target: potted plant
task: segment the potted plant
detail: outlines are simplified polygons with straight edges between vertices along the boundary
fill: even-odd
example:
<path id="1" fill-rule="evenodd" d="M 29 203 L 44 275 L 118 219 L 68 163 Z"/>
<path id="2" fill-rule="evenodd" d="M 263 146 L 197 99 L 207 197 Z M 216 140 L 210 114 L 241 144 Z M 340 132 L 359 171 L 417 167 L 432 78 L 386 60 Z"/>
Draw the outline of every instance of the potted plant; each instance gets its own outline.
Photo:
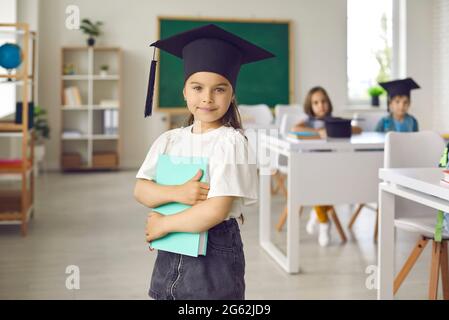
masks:
<path id="1" fill-rule="evenodd" d="M 374 106 L 378 107 L 379 105 L 379 96 L 383 94 L 384 92 L 384 91 L 381 87 L 377 86 L 373 86 L 368 89 L 368 92 L 371 98 L 371 105 Z"/>
<path id="2" fill-rule="evenodd" d="M 100 75 L 103 76 L 107 76 L 109 68 L 110 67 L 106 64 L 104 64 L 100 66 Z"/>
<path id="3" fill-rule="evenodd" d="M 35 165 L 34 172 L 37 177 L 39 173 L 39 166 L 42 162 L 44 158 L 45 154 L 45 147 L 44 140 L 50 138 L 50 130 L 47 118 L 46 117 L 46 111 L 39 106 L 37 104 L 34 108 L 34 130 L 35 132 L 34 137 L 35 141 L 34 152 L 34 161 Z"/>
<path id="4" fill-rule="evenodd" d="M 87 42 L 88 46 L 93 46 L 95 43 L 95 37 L 98 37 L 102 33 L 99 27 L 103 25 L 103 22 L 99 21 L 95 22 L 97 23 L 93 23 L 88 19 L 83 19 L 80 28 L 83 32 L 84 33 L 88 35 L 88 37 Z"/>

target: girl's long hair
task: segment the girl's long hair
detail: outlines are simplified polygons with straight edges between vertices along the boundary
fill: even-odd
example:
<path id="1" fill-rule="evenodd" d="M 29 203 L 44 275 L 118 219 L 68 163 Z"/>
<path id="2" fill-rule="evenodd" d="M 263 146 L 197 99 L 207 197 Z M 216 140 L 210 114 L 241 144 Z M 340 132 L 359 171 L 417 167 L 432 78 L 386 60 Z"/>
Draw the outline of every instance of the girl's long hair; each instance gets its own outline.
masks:
<path id="1" fill-rule="evenodd" d="M 241 117 L 239 111 L 237 107 L 237 102 L 234 96 L 231 101 L 230 105 L 227 111 L 224 115 L 220 120 L 221 120 L 222 125 L 229 127 L 231 127 L 237 130 L 242 131 L 243 129 L 241 121 Z M 193 114 L 190 114 L 186 122 L 186 125 L 189 126 L 193 124 L 194 122 L 194 118 Z"/>

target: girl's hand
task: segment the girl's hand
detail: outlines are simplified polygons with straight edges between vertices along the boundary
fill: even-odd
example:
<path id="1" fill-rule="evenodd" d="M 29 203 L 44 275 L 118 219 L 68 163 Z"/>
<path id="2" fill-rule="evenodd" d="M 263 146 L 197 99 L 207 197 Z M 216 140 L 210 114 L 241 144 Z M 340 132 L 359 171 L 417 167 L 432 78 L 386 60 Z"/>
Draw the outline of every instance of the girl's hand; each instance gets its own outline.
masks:
<path id="1" fill-rule="evenodd" d="M 361 134 L 363 130 L 361 130 L 363 129 L 357 126 L 352 126 L 352 133 L 355 134 Z"/>
<path id="2" fill-rule="evenodd" d="M 205 183 L 199 181 L 203 173 L 201 168 L 192 179 L 182 185 L 177 186 L 179 199 L 178 202 L 193 206 L 206 200 L 209 190 L 209 184 Z"/>
<path id="3" fill-rule="evenodd" d="M 318 135 L 319 133 L 320 138 L 324 139 L 327 138 L 327 133 L 325 128 L 320 129 L 318 131 Z"/>
<path id="4" fill-rule="evenodd" d="M 162 237 L 166 235 L 168 232 L 166 229 L 164 222 L 164 216 L 160 214 L 155 212 L 151 212 L 148 216 L 147 218 L 146 229 L 145 228 L 146 238 L 147 242 L 151 242 L 151 241 Z"/>

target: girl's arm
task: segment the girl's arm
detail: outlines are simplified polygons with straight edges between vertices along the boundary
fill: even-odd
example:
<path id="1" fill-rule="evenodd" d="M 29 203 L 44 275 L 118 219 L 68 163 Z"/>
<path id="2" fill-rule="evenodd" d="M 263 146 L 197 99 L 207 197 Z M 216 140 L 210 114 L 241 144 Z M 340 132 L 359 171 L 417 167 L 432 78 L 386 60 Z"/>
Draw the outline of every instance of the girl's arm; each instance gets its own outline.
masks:
<path id="1" fill-rule="evenodd" d="M 298 123 L 292 128 L 292 131 L 301 132 L 317 132 L 317 130 L 309 127 L 307 126 L 305 121 Z"/>
<path id="2" fill-rule="evenodd" d="M 361 131 L 363 131 L 361 127 L 356 126 L 352 126 L 351 128 L 352 130 L 352 134 L 359 134 L 363 132 Z"/>
<path id="3" fill-rule="evenodd" d="M 158 238 L 162 237 L 168 233 L 177 232 L 187 232 L 198 233 L 206 231 L 225 220 L 231 208 L 234 197 L 230 196 L 218 196 L 209 199 L 177 214 L 164 216 L 155 212 L 150 213 L 147 222 L 146 232 L 147 236 L 147 241 L 151 241 Z"/>
<path id="4" fill-rule="evenodd" d="M 326 138 L 327 135 L 326 132 L 325 128 L 317 129 L 311 128 L 307 126 L 305 122 L 301 122 L 293 127 L 292 130 L 292 131 L 301 132 L 311 132 L 319 134 L 320 137 L 322 138 Z"/>
<path id="5" fill-rule="evenodd" d="M 190 205 L 194 205 L 206 200 L 209 188 L 208 184 L 199 181 L 202 175 L 202 171 L 200 169 L 193 178 L 182 185 L 168 186 L 160 185 L 151 180 L 139 179 L 137 180 L 134 191 L 134 198 L 140 203 L 150 208 L 154 208 L 166 203 L 174 202 L 178 202 Z"/>
<path id="6" fill-rule="evenodd" d="M 166 186 L 160 185 L 150 180 L 138 179 L 135 186 L 134 191 L 134 196 L 137 201 L 142 204 L 150 208 L 154 208 L 166 203 L 175 202 L 176 196 L 179 193 L 175 190 L 177 186 Z"/>

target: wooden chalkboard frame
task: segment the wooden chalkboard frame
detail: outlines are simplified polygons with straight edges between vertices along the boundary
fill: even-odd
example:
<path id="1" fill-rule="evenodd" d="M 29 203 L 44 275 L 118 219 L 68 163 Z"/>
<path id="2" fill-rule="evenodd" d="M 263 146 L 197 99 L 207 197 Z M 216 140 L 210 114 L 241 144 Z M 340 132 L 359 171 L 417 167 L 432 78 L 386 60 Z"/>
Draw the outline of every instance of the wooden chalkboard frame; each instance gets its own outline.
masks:
<path id="1" fill-rule="evenodd" d="M 171 20 L 192 21 L 199 22 L 203 21 L 226 22 L 249 23 L 285 24 L 288 26 L 288 36 L 289 42 L 288 49 L 289 59 L 288 63 L 289 73 L 289 90 L 288 88 L 289 96 L 289 103 L 294 102 L 295 92 L 294 61 L 292 27 L 292 21 L 290 20 L 257 19 L 234 19 L 210 17 L 186 17 L 164 16 L 157 16 L 157 30 L 158 40 L 161 36 L 161 20 Z M 160 107 L 159 102 L 159 83 L 160 79 L 159 66 L 156 70 L 155 98 L 154 110 L 158 112 L 162 112 L 175 115 L 178 114 L 184 114 L 188 113 L 188 109 L 184 106 L 170 106 Z M 156 57 L 159 62 L 160 56 L 160 51 L 156 49 Z"/>

